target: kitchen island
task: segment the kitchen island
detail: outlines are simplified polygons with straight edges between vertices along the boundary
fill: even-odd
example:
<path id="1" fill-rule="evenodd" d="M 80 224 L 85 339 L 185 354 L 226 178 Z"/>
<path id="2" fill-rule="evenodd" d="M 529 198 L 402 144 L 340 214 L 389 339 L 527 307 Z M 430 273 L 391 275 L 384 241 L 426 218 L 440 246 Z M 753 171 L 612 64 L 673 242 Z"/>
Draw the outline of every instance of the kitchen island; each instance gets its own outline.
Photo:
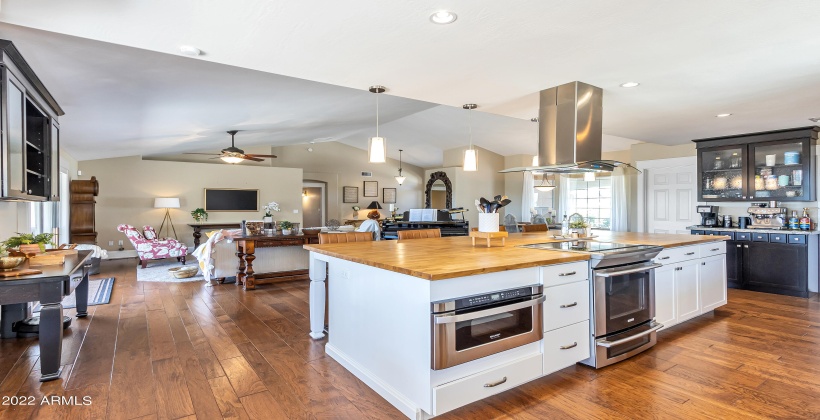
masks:
<path id="1" fill-rule="evenodd" d="M 426 418 L 443 413 L 556 371 L 588 358 L 590 354 L 590 302 L 589 255 L 575 252 L 533 250 L 518 246 L 556 241 L 550 234 L 540 233 L 510 234 L 506 246 L 472 247 L 469 238 L 462 237 L 304 246 L 310 251 L 311 303 L 311 337 L 323 338 L 326 272 L 329 279 L 329 326 L 331 333 L 326 348 L 327 353 L 410 418 Z M 434 337 L 440 322 L 431 323 L 431 303 L 501 291 L 521 290 L 535 285 L 543 290 L 543 319 L 540 305 L 531 328 L 544 332 L 542 340 L 526 343 L 500 352 L 438 368 L 434 367 Z M 669 263 L 694 267 L 695 272 L 675 269 L 671 278 L 663 277 L 665 283 L 671 284 L 662 291 L 671 294 L 672 305 L 688 310 L 672 320 L 680 323 L 693 313 L 689 308 L 693 298 L 699 312 L 707 300 L 710 310 L 725 302 L 725 238 L 714 236 L 620 233 L 598 233 L 597 241 L 661 246 L 665 248 L 657 258 Z M 702 276 L 711 282 L 707 288 L 699 283 L 698 269 L 716 272 Z M 708 291 L 714 295 L 708 299 L 701 299 L 700 291 Z M 692 290 L 682 290 L 678 286 L 693 286 Z M 695 273 L 694 283 L 687 275 Z"/>

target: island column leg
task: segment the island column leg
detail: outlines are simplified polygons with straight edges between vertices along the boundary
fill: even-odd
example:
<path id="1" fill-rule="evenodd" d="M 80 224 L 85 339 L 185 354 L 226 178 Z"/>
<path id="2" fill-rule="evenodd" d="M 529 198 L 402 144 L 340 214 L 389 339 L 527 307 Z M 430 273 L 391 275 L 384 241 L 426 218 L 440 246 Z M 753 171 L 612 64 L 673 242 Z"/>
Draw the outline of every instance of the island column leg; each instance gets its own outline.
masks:
<path id="1" fill-rule="evenodd" d="M 237 269 L 236 280 L 236 286 L 240 286 L 244 284 L 246 265 L 245 267 L 244 252 L 244 242 L 236 241 L 236 248 L 237 250 L 236 255 L 239 260 L 239 265 Z"/>
<path id="2" fill-rule="evenodd" d="M 315 258 L 314 253 L 311 251 L 310 256 L 309 275 L 311 280 L 309 297 L 310 307 L 310 326 L 311 328 L 310 337 L 314 339 L 320 339 L 324 337 L 325 311 L 326 293 L 325 284 L 327 269 L 327 262 Z"/>
<path id="3" fill-rule="evenodd" d="M 253 268 L 253 262 L 256 258 L 254 254 L 255 252 L 255 242 L 251 240 L 245 242 L 244 255 L 243 259 L 246 266 L 244 279 L 243 284 L 243 290 L 255 290 L 255 272 Z"/>

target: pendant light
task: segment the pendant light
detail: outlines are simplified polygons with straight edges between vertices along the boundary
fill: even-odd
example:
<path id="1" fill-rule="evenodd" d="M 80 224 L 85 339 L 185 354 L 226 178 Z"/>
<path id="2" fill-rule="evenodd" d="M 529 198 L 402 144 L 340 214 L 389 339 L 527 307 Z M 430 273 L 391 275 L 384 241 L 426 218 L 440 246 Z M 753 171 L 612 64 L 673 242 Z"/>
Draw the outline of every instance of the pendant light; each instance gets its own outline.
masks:
<path id="1" fill-rule="evenodd" d="M 548 174 L 544 173 L 542 176 L 541 184 L 540 185 L 533 187 L 537 190 L 543 192 L 548 192 L 554 190 L 556 187 L 554 180 L 549 180 Z"/>
<path id="2" fill-rule="evenodd" d="M 401 157 L 403 149 L 399 149 L 400 155 L 400 165 L 398 171 L 399 171 L 399 175 L 394 177 L 398 184 L 402 185 L 406 178 L 405 176 L 402 176 L 402 159 Z"/>
<path id="3" fill-rule="evenodd" d="M 468 119 L 469 141 L 469 148 L 465 152 L 463 166 L 463 171 L 477 171 L 477 161 L 476 150 L 472 146 L 471 114 L 473 109 L 477 108 L 477 104 L 464 104 L 463 109 L 468 109 Z"/>
<path id="4" fill-rule="evenodd" d="M 585 172 L 584 174 L 584 178 L 583 178 L 585 182 L 592 182 L 596 180 L 596 177 L 594 172 Z"/>
<path id="5" fill-rule="evenodd" d="M 382 163 L 386 162 L 386 139 L 379 136 L 379 95 L 387 90 L 384 86 L 375 85 L 370 87 L 369 91 L 376 94 L 376 136 L 369 139 L 368 154 L 370 163 Z"/>

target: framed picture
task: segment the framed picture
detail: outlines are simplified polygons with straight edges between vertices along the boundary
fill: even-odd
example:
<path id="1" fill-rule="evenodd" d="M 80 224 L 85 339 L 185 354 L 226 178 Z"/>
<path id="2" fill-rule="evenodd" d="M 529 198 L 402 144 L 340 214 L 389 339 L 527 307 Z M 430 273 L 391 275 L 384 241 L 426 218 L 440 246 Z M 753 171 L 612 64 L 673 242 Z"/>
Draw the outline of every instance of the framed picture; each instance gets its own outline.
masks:
<path id="1" fill-rule="evenodd" d="M 343 186 L 343 203 L 358 203 L 358 187 L 348 186 Z"/>
<path id="2" fill-rule="evenodd" d="M 396 188 L 383 188 L 383 198 L 382 202 L 388 204 L 395 204 L 396 202 Z"/>
<path id="3" fill-rule="evenodd" d="M 363 181 L 363 197 L 378 197 L 378 181 Z"/>

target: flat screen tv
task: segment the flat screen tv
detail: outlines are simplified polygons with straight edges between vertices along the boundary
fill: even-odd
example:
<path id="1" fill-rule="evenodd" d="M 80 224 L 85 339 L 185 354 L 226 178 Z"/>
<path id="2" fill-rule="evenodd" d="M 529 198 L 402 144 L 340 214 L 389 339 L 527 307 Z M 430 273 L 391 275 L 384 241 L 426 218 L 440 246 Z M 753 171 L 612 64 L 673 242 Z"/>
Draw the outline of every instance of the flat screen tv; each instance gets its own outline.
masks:
<path id="1" fill-rule="evenodd" d="M 214 211 L 254 212 L 259 211 L 259 189 L 231 189 L 205 188 L 205 210 L 209 212 Z"/>

